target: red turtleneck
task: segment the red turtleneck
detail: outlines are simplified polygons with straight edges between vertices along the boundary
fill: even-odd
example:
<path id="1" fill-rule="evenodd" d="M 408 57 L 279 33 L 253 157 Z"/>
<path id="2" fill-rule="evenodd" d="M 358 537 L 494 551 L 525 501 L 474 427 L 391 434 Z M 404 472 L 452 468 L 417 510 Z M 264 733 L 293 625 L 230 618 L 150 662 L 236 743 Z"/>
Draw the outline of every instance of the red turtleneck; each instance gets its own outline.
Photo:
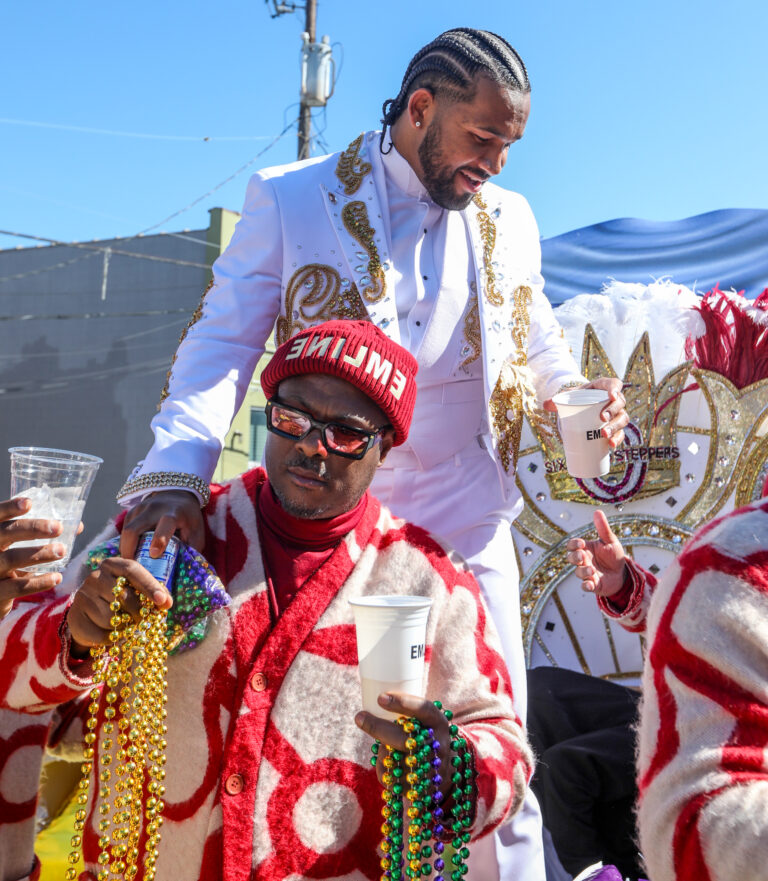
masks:
<path id="1" fill-rule="evenodd" d="M 258 496 L 257 517 L 260 535 L 262 556 L 265 568 L 270 595 L 270 603 L 275 620 L 282 613 L 303 585 L 326 561 L 344 536 L 357 526 L 366 509 L 369 496 L 367 491 L 354 508 L 335 517 L 327 519 L 303 519 L 292 516 L 283 509 L 267 481 L 261 488 Z"/>

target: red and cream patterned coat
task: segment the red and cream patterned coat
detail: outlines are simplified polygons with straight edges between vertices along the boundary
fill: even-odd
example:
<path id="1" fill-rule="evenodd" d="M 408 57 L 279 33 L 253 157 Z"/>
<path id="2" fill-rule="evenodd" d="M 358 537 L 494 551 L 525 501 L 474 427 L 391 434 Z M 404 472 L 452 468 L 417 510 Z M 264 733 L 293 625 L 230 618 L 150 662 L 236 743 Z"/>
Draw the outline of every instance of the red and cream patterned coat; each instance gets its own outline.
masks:
<path id="1" fill-rule="evenodd" d="M 531 769 L 531 756 L 511 703 L 511 689 L 496 636 L 475 582 L 462 561 L 421 530 L 395 518 L 373 498 L 357 528 L 344 538 L 325 565 L 310 579 L 271 630 L 266 587 L 255 518 L 255 498 L 266 477 L 260 468 L 216 489 L 206 511 L 207 555 L 227 587 L 233 603 L 213 615 L 208 634 L 197 649 L 169 658 L 166 804 L 157 878 L 240 881 L 297 878 L 378 879 L 380 870 L 376 845 L 380 837 L 380 788 L 370 764 L 370 739 L 353 724 L 361 703 L 350 598 L 373 593 L 407 593 L 432 597 L 426 652 L 426 695 L 454 709 L 456 719 L 475 749 L 479 801 L 473 835 L 485 835 L 520 805 Z M 90 685 L 70 671 L 59 635 L 70 599 L 64 597 L 29 611 L 20 632 L 25 654 L 3 699 L 6 707 L 43 710 L 81 694 Z M 95 878 L 96 834 L 91 815 L 83 853 Z M 68 572 L 71 591 L 82 579 L 82 571 Z"/>
<path id="2" fill-rule="evenodd" d="M 646 624 L 648 647 L 643 678 L 643 700 L 639 730 L 638 788 L 640 797 L 638 819 L 641 846 L 652 881 L 756 881 L 767 877 L 768 833 L 768 498 L 727 514 L 698 531 L 660 580 L 647 607 L 648 590 L 639 585 L 623 619 L 636 631 Z"/>

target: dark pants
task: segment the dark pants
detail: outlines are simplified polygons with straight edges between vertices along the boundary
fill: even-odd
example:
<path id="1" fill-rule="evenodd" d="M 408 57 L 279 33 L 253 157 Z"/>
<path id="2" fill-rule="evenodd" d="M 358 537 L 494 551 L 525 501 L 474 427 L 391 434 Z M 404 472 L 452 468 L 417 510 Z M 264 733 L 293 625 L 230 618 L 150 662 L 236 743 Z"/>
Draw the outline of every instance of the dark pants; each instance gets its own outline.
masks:
<path id="1" fill-rule="evenodd" d="M 528 733 L 539 762 L 531 784 L 541 806 L 544 823 L 550 832 L 559 858 L 564 867 L 574 875 L 597 861 L 616 865 L 623 875 L 635 878 L 642 874 L 635 842 L 634 805 L 636 798 L 633 726 L 636 720 L 639 692 L 611 682 L 562 668 L 541 667 L 528 671 Z"/>

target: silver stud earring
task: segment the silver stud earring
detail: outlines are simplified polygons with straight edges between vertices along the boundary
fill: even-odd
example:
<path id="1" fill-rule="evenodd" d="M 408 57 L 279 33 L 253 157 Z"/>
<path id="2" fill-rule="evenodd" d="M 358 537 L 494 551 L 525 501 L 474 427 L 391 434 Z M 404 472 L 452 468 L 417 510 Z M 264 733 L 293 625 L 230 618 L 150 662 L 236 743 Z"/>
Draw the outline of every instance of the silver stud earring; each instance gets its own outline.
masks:
<path id="1" fill-rule="evenodd" d="M 421 122 L 420 121 L 416 121 L 415 124 L 416 127 L 420 127 L 421 126 Z"/>

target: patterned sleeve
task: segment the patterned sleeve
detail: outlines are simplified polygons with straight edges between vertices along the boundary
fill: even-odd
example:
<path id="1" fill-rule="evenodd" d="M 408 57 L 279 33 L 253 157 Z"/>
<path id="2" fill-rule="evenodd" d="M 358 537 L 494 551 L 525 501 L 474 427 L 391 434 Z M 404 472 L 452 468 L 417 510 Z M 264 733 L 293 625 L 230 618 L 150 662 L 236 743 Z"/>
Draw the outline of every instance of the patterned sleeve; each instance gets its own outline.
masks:
<path id="1" fill-rule="evenodd" d="M 92 684 L 89 664 L 71 669 L 68 664 L 69 650 L 69 638 L 65 625 L 66 615 L 75 591 L 85 576 L 82 554 L 67 569 L 62 583 L 52 593 L 42 593 L 18 603 L 11 612 L 0 624 L 0 708 L 18 710 L 34 714 L 45 713 L 63 703 L 76 698 Z"/>
<path id="2" fill-rule="evenodd" d="M 657 585 L 657 580 L 654 575 L 644 569 L 628 556 L 625 560 L 626 570 L 625 585 L 617 596 L 612 598 L 597 597 L 598 606 L 605 615 L 615 620 L 629 632 L 638 633 L 644 632 L 646 628 L 646 620 L 651 598 Z"/>
<path id="3" fill-rule="evenodd" d="M 510 678 L 501 653 L 500 641 L 474 578 L 467 570 L 454 570 L 454 582 L 435 622 L 427 695 L 431 699 L 437 699 L 454 712 L 454 720 L 470 744 L 476 769 L 477 803 L 472 834 L 474 838 L 487 834 L 520 807 L 533 769 L 533 758 L 520 721 L 513 709 Z"/>
<path id="4" fill-rule="evenodd" d="M 768 771 L 765 760 L 768 743 L 768 502 L 761 507 L 744 509 L 718 523 L 710 534 L 693 541 L 662 578 L 651 605 L 648 620 L 649 647 L 643 681 L 644 700 L 639 731 L 639 829 L 642 849 L 653 881 L 695 878 L 730 881 L 765 877 L 765 855 L 768 851 Z"/>

